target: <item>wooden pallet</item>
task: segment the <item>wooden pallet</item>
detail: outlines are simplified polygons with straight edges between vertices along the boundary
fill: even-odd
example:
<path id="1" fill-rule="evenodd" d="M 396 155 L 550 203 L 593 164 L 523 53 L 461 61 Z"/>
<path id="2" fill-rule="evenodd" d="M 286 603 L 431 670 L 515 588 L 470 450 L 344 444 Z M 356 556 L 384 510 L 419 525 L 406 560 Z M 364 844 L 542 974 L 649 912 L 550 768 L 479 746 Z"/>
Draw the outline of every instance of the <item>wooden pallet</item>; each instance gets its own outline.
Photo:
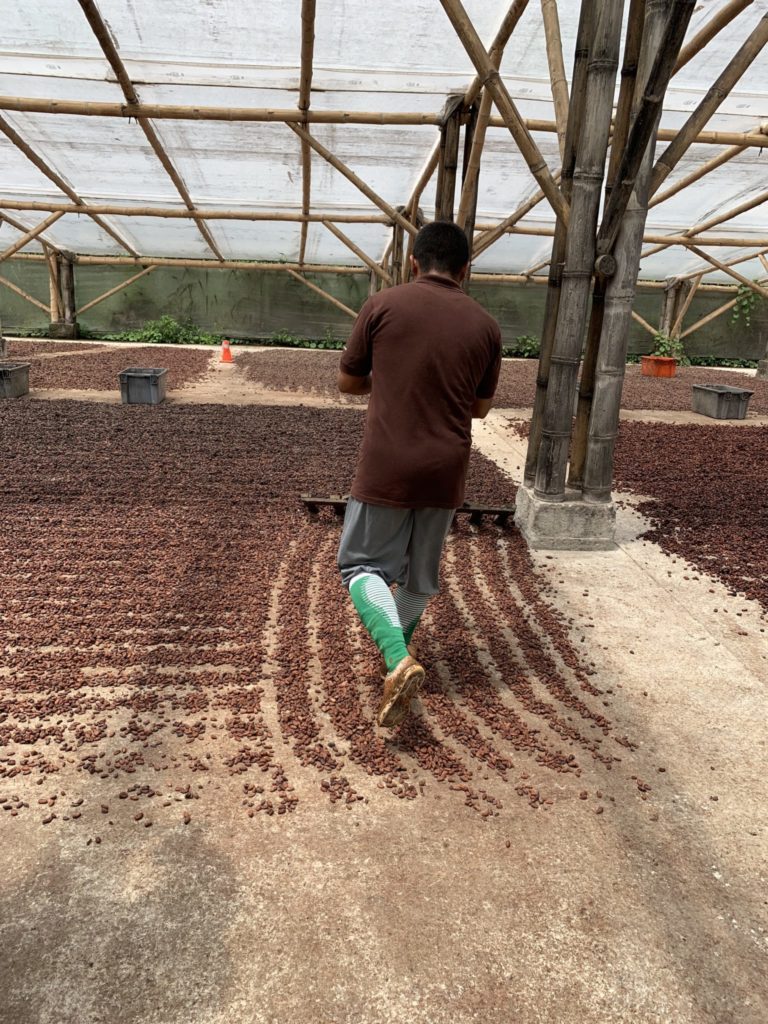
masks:
<path id="1" fill-rule="evenodd" d="M 511 517 L 514 521 L 514 508 L 506 507 L 480 505 L 464 503 L 464 505 L 456 510 L 456 515 L 463 514 L 469 515 L 471 524 L 479 525 L 485 517 L 493 518 L 498 525 L 506 525 Z M 325 497 L 319 497 L 308 495 L 301 495 L 300 499 L 310 514 L 317 514 L 322 507 L 330 507 L 340 517 L 344 515 L 349 495 L 333 495 Z"/>

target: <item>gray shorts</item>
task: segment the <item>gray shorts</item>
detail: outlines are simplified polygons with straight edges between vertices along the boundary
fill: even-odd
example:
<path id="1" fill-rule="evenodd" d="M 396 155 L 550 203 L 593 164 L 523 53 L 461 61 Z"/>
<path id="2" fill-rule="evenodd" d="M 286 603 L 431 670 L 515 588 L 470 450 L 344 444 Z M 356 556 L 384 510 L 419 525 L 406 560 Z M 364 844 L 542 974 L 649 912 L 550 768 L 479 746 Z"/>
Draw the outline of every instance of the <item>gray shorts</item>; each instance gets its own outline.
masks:
<path id="1" fill-rule="evenodd" d="M 363 571 L 378 575 L 389 585 L 396 583 L 406 586 L 412 593 L 431 595 L 439 592 L 439 566 L 444 542 L 454 517 L 454 511 L 440 508 L 406 509 L 372 505 L 349 498 L 337 559 L 344 585 L 348 587 L 353 578 Z"/>

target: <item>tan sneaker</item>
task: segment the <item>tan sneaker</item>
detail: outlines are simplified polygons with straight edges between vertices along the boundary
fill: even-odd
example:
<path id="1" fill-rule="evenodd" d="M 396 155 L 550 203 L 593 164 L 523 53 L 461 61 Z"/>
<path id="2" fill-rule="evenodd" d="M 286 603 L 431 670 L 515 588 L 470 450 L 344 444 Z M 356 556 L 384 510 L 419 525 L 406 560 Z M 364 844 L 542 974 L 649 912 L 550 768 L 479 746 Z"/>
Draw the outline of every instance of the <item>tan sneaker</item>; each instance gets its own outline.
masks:
<path id="1" fill-rule="evenodd" d="M 382 656 L 380 663 L 380 677 L 382 681 L 386 679 L 388 672 L 385 659 Z M 407 649 L 409 654 L 413 659 L 417 658 L 416 650 L 414 644 L 408 644 Z"/>
<path id="2" fill-rule="evenodd" d="M 410 711 L 411 698 L 417 694 L 425 677 L 424 668 L 409 654 L 384 679 L 384 693 L 377 717 L 378 725 L 387 728 L 392 728 L 401 723 Z"/>

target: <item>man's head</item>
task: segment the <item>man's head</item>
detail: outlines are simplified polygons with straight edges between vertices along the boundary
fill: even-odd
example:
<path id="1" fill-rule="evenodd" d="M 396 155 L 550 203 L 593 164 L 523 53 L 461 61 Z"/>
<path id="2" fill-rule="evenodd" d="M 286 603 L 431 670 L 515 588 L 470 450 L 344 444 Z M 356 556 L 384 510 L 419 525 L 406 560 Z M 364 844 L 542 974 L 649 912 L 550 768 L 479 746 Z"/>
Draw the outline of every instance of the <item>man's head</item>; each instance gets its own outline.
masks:
<path id="1" fill-rule="evenodd" d="M 414 276 L 434 273 L 450 277 L 460 283 L 466 275 L 470 257 L 468 242 L 464 231 L 455 223 L 447 221 L 437 221 L 424 225 L 416 236 L 411 260 Z"/>

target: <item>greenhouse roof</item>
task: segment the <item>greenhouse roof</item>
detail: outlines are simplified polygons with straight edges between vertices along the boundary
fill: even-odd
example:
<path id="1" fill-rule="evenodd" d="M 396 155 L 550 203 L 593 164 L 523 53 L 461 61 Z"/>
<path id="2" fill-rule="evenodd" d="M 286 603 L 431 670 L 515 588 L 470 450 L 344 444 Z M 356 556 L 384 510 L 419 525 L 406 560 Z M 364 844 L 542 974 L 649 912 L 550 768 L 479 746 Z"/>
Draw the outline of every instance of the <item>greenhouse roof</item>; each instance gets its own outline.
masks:
<path id="1" fill-rule="evenodd" d="M 162 0 L 40 0 L 3 5 L 3 41 L 0 56 L 0 202 L 2 250 L 14 244 L 23 232 L 50 220 L 41 236 L 26 243 L 25 252 L 41 252 L 40 239 L 59 249 L 99 257 L 142 256 L 202 259 L 278 261 L 299 265 L 366 266 L 349 242 L 378 263 L 392 237 L 390 209 L 408 205 L 439 140 L 441 115 L 449 96 L 469 90 L 477 72 L 438 0 L 393 0 L 385 5 L 339 0 Z M 658 191 L 648 218 L 646 237 L 705 233 L 700 249 L 724 263 L 768 248 L 768 153 L 768 62 L 759 52 Z M 768 1 L 701 0 L 692 15 L 687 43 L 729 8 L 739 12 L 675 74 L 665 97 L 658 157 L 751 33 L 768 17 Z M 553 3 L 531 0 L 524 8 L 501 61 L 501 77 L 552 174 L 560 170 L 560 156 L 543 9 Z M 504 220 L 540 188 L 495 109 L 482 156 L 476 223 L 481 232 Z M 475 259 L 475 272 L 522 274 L 546 265 L 556 215 L 545 198 Z M 646 256 L 640 277 L 658 279 L 703 269 L 729 280 L 694 252 L 676 245 Z M 487 48 L 511 5 L 505 0 L 466 0 L 464 7 Z M 566 75 L 571 75 L 579 4 L 560 2 L 559 19 Z M 766 275 L 758 255 L 742 261 L 738 270 L 750 279 Z M 722 164 L 679 191 L 673 187 L 722 154 Z M 434 216 L 434 178 L 419 200 L 426 219 Z M 338 160 L 366 185 L 367 195 L 338 168 Z M 193 219 L 192 210 L 228 215 L 228 219 Z M 108 32 L 107 45 L 93 28 L 100 16 Z M 108 60 L 110 38 L 123 74 Z M 741 205 L 746 211 L 712 224 Z M 401 123 L 321 123 L 328 120 Z M 159 209 L 177 213 L 171 217 L 152 216 Z M 112 211 L 86 215 L 89 206 Z M 314 148 L 293 129 L 310 134 Z M 236 219 L 249 216 L 297 219 Z"/>

